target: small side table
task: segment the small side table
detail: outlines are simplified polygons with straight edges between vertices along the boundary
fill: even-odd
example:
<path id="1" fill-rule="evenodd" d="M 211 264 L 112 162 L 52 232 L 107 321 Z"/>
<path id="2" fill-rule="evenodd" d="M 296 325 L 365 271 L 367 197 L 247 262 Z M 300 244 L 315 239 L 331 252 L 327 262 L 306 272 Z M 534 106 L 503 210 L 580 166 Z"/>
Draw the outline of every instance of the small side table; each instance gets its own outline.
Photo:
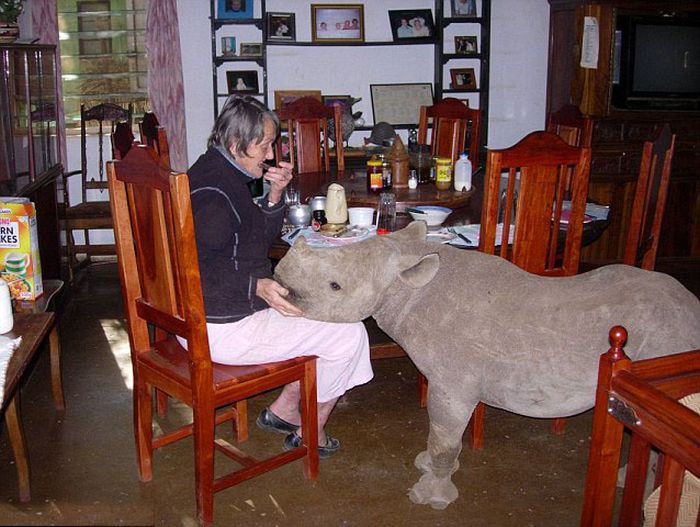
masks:
<path id="1" fill-rule="evenodd" d="M 46 312 L 55 296 L 63 286 L 63 282 L 56 280 L 45 283 L 46 293 L 35 302 L 18 302 L 15 307 L 14 322 L 12 331 L 4 335 L 10 338 L 22 337 L 22 341 L 11 357 L 6 374 L 2 407 L 0 409 L 4 414 L 10 442 L 14 454 L 18 477 L 19 495 L 20 502 L 28 502 L 31 497 L 30 489 L 29 462 L 20 411 L 20 384 L 29 364 L 48 336 L 48 343 L 51 371 L 52 393 L 56 410 L 61 414 L 66 410 L 61 377 L 60 359 L 61 349 L 56 314 L 52 312 Z"/>

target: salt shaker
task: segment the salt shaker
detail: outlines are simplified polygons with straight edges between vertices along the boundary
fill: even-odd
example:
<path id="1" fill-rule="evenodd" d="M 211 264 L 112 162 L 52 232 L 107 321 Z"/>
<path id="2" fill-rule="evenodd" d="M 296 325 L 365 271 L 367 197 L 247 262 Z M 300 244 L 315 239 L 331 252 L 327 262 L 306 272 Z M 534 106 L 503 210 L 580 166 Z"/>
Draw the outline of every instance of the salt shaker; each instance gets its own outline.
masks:
<path id="1" fill-rule="evenodd" d="M 408 188 L 411 189 L 416 189 L 418 185 L 418 178 L 416 170 L 411 170 L 410 173 L 408 180 Z"/>
<path id="2" fill-rule="evenodd" d="M 13 316 L 11 298 L 9 288 L 6 281 L 0 278 L 0 334 L 6 333 L 12 330 L 13 326 Z"/>

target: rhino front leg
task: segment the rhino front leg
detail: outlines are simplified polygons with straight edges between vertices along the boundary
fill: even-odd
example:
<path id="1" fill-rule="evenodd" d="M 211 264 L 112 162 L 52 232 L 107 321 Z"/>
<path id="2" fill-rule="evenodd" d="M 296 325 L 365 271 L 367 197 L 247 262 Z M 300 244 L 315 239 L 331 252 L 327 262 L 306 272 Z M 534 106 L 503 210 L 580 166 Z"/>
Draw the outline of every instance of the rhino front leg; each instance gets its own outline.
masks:
<path id="1" fill-rule="evenodd" d="M 424 473 L 409 493 L 410 500 L 417 504 L 428 504 L 435 509 L 444 509 L 458 497 L 458 490 L 451 480 L 451 476 L 459 467 L 458 457 L 462 448 L 462 437 L 471 415 L 479 399 L 461 394 L 457 399 L 454 393 L 448 395 L 446 391 L 440 387 L 439 383 L 429 380 L 428 408 L 430 427 L 427 450 L 420 453 L 415 460 L 415 466 Z"/>

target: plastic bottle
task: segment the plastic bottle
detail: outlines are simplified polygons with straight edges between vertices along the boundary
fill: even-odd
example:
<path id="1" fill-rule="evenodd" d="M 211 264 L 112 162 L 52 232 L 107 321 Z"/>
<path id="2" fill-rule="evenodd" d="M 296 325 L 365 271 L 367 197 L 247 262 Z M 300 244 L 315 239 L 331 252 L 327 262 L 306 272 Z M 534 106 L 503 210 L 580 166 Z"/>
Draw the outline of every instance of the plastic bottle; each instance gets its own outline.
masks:
<path id="1" fill-rule="evenodd" d="M 454 176 L 454 187 L 456 191 L 460 191 L 464 190 L 467 191 L 471 190 L 472 182 L 472 164 L 468 157 L 468 152 L 464 151 L 455 163 Z"/>

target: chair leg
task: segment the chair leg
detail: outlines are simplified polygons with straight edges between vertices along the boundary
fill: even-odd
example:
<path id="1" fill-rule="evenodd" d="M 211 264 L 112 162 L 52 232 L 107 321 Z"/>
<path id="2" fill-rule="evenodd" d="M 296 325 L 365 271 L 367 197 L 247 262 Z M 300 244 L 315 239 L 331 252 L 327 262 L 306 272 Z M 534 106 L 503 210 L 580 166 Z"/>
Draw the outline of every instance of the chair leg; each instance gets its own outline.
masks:
<path id="1" fill-rule="evenodd" d="M 485 407 L 483 403 L 479 402 L 474 410 L 468 426 L 470 444 L 471 450 L 481 450 L 483 446 Z"/>
<path id="2" fill-rule="evenodd" d="M 304 364 L 304 374 L 300 382 L 300 399 L 303 443 L 307 448 L 307 454 L 304 458 L 304 471 L 306 479 L 316 480 L 319 472 L 318 441 L 318 425 L 317 402 L 316 377 L 316 360 L 308 361 Z"/>
<path id="3" fill-rule="evenodd" d="M 155 389 L 156 395 L 156 413 L 159 418 L 166 418 L 168 414 L 168 394 L 161 390 Z"/>
<path id="4" fill-rule="evenodd" d="M 152 435 L 153 435 L 152 428 L 152 405 L 151 386 L 137 381 L 137 385 L 134 388 L 134 429 L 137 452 L 137 460 L 140 480 L 144 482 L 151 481 L 153 476 L 152 463 L 153 452 Z M 135 379 L 140 378 L 137 372 Z"/>
<path id="5" fill-rule="evenodd" d="M 27 502 L 31 500 L 29 469 L 29 463 L 27 455 L 26 444 L 21 423 L 19 404 L 19 392 L 16 392 L 13 398 L 9 402 L 5 412 L 5 419 L 8 431 L 9 439 L 13 450 L 18 479 L 19 495 L 20 502 Z"/>
<path id="6" fill-rule="evenodd" d="M 564 418 L 555 418 L 552 422 L 552 427 L 554 434 L 559 435 L 561 435 L 565 433 L 566 419 Z"/>
<path id="7" fill-rule="evenodd" d="M 248 408 L 247 399 L 243 399 L 235 403 L 236 416 L 233 422 L 233 432 L 237 442 L 243 442 L 247 441 L 249 437 L 248 420 Z"/>
<path id="8" fill-rule="evenodd" d="M 60 360 L 61 350 L 60 336 L 58 330 L 58 323 L 56 322 L 49 335 L 49 345 L 52 389 L 53 397 L 56 410 L 62 413 L 65 411 L 65 402 L 62 384 Z"/>
<path id="9" fill-rule="evenodd" d="M 428 399 L 428 380 L 422 373 L 418 373 L 418 388 L 419 404 L 421 408 L 426 408 Z"/>
<path id="10" fill-rule="evenodd" d="M 214 469 L 214 459 L 215 415 L 214 408 L 203 405 L 199 408 L 195 405 L 193 419 L 193 435 L 195 459 L 195 488 L 197 517 L 201 525 L 210 525 L 213 521 Z"/>

